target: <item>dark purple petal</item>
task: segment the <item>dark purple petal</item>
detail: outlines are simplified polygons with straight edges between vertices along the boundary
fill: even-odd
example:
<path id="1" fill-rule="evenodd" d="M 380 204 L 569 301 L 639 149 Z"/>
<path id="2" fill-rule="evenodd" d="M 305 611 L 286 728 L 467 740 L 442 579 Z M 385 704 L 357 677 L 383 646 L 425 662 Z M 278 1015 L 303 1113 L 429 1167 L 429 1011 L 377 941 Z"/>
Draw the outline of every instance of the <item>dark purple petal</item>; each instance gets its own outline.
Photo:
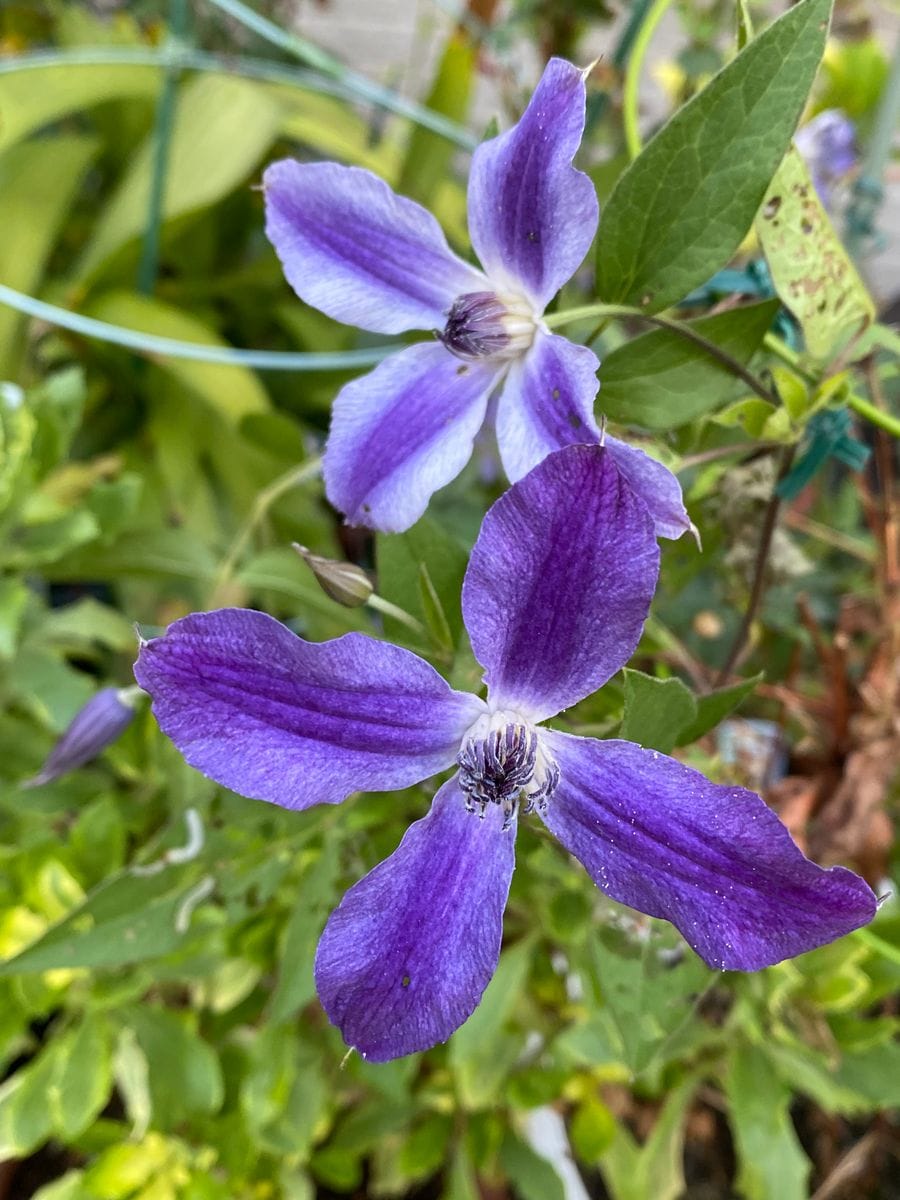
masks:
<path id="1" fill-rule="evenodd" d="M 487 512 L 471 556 L 463 587 L 463 609 L 475 656 L 484 667 L 492 706 L 516 710 L 535 722 L 551 716 L 594 691 L 627 662 L 639 640 L 657 580 L 659 553 L 648 511 L 621 476 L 607 450 L 597 446 L 574 446 L 555 452 L 503 495 Z"/>
<path id="2" fill-rule="evenodd" d="M 485 276 L 453 254 L 436 219 L 416 202 L 395 194 L 383 180 L 364 169 L 331 163 L 302 163 L 288 159 L 274 163 L 265 171 L 266 231 L 281 261 L 287 280 L 301 299 L 338 320 L 376 332 L 396 333 L 411 329 L 442 328 L 453 300 L 461 293 L 486 289 Z"/>
<path id="3" fill-rule="evenodd" d="M 38 774 L 23 786 L 38 786 L 52 781 L 89 762 L 120 737 L 135 717 L 134 703 L 129 702 L 126 689 L 109 687 L 100 690 L 81 708 L 54 746 Z"/>
<path id="4" fill-rule="evenodd" d="M 708 965 L 718 969 L 757 970 L 829 942 L 867 923 L 875 914 L 876 898 L 863 880 L 841 866 L 825 870 L 804 857 L 781 822 L 757 795 L 742 788 L 711 784 L 703 775 L 664 755 L 623 741 L 599 741 L 548 731 L 544 735 L 559 766 L 560 782 L 543 816 L 547 825 L 609 896 L 644 913 L 671 921 Z"/>
<path id="5" fill-rule="evenodd" d="M 581 142 L 585 117 L 585 84 L 582 72 L 564 60 L 554 58 L 549 63 L 522 118 L 510 131 L 479 146 L 474 153 L 468 191 L 469 227 L 474 248 L 492 282 L 515 293 L 524 293 L 541 311 L 582 262 L 591 243 L 598 221 L 598 203 L 591 179 L 570 165 Z"/>
<path id="6" fill-rule="evenodd" d="M 636 493 L 647 507 L 654 522 L 657 536 L 673 539 L 678 538 L 691 529 L 691 522 L 684 505 L 681 487 L 675 475 L 664 465 L 641 450 L 607 434 L 604 441 L 616 465 Z"/>
<path id="7" fill-rule="evenodd" d="M 593 416 L 593 401 L 598 388 L 597 371 L 599 360 L 589 348 L 575 344 L 560 336 L 539 331 L 527 354 L 512 364 L 498 401 L 496 425 L 498 447 L 506 474 L 512 482 L 518 480 L 550 453 L 567 445 L 599 442 L 599 431 Z"/>
<path id="8" fill-rule="evenodd" d="M 502 833 L 502 812 L 492 805 L 483 821 L 467 811 L 455 778 L 441 787 L 427 816 L 410 826 L 397 850 L 349 890 L 329 920 L 318 947 L 315 968 L 317 991 L 330 1021 L 340 1029 L 345 1041 L 369 1060 L 382 1062 L 429 1048 L 447 1039 L 474 1011 L 496 968 L 501 944 L 502 920 L 514 865 L 515 826 Z"/>
<path id="9" fill-rule="evenodd" d="M 452 765 L 464 733 L 485 707 L 476 697 L 453 691 L 431 666 L 410 652 L 354 632 L 321 644 L 305 642 L 268 615 L 251 610 L 225 609 L 191 615 L 174 623 L 165 635 L 142 644 L 134 672 L 141 686 L 150 693 L 158 723 L 191 765 L 235 792 L 293 809 L 339 802 L 354 791 L 402 789 Z"/>
<path id="10" fill-rule="evenodd" d="M 484 420 L 487 402 L 499 369 L 497 364 L 462 363 L 436 341 L 412 346 L 388 358 L 374 370 L 344 386 L 334 402 L 330 432 L 324 460 L 324 474 L 328 499 L 352 524 L 365 525 L 387 532 L 400 532 L 410 527 L 424 512 L 433 493 L 454 479 L 471 456 L 474 440 Z"/>

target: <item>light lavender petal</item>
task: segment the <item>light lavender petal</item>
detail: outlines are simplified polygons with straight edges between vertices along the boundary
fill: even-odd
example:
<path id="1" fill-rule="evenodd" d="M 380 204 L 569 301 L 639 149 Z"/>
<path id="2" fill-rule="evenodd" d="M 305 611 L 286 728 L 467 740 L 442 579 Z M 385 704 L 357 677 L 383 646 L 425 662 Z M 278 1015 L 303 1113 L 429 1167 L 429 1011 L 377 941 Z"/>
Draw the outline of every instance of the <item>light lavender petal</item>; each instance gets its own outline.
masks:
<path id="1" fill-rule="evenodd" d="M 301 299 L 340 321 L 386 335 L 412 329 L 441 329 L 453 300 L 461 293 L 483 290 L 488 286 L 483 275 L 452 252 L 436 219 L 415 201 L 396 195 L 384 181 L 365 169 L 327 162 L 303 163 L 288 159 L 274 163 L 265 171 L 266 232 L 281 261 L 287 280 Z"/>
<path id="2" fill-rule="evenodd" d="M 676 540 L 691 528 L 691 522 L 684 505 L 681 486 L 671 470 L 638 448 L 607 434 L 604 441 L 616 465 L 635 492 L 647 507 L 654 522 L 657 535 Z"/>
<path id="3" fill-rule="evenodd" d="M 563 337 L 539 331 L 532 346 L 524 357 L 514 362 L 505 381 L 498 401 L 496 425 L 498 447 L 506 474 L 512 482 L 518 480 L 550 453 L 567 445 L 599 442 L 599 430 L 593 417 L 593 401 L 598 389 L 597 370 L 600 361 L 588 347 L 577 345 Z"/>
<path id="4" fill-rule="evenodd" d="M 570 165 L 581 142 L 585 117 L 585 85 L 583 73 L 566 61 L 556 58 L 550 60 L 522 118 L 511 130 L 479 146 L 474 153 L 468 191 L 470 235 L 478 257 L 493 282 L 515 293 L 522 293 L 541 310 L 578 268 L 591 244 L 598 221 L 598 203 L 591 179 Z"/>
<path id="5" fill-rule="evenodd" d="M 324 461 L 324 474 L 328 499 L 352 524 L 365 525 L 387 532 L 400 532 L 410 527 L 424 512 L 433 493 L 454 479 L 471 456 L 474 440 L 484 420 L 488 398 L 498 376 L 498 364 L 463 363 L 435 341 L 414 346 L 388 358 L 374 370 L 344 386 L 334 402 L 331 428 Z"/>

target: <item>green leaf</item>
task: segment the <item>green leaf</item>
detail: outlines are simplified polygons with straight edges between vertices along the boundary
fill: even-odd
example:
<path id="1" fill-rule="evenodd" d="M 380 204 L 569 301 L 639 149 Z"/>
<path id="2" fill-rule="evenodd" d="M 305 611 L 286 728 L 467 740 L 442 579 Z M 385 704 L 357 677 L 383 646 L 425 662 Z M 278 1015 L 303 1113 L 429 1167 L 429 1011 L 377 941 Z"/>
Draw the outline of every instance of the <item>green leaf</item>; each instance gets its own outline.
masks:
<path id="1" fill-rule="evenodd" d="M 524 1200 L 565 1200 L 566 1192 L 562 1180 L 550 1162 L 537 1153 L 529 1144 L 509 1130 L 504 1139 L 500 1153 L 500 1163 L 514 1187 L 516 1196 Z"/>
<path id="2" fill-rule="evenodd" d="M 729 368 L 690 340 L 672 331 L 661 329 L 637 337 L 611 351 L 603 360 L 600 371 L 601 389 L 598 401 L 598 409 L 612 420 L 656 430 L 675 428 L 716 407 L 731 398 L 738 388 L 747 389 Z M 779 301 L 773 300 L 705 317 L 689 323 L 690 327 L 745 366 L 759 347 L 779 307 Z"/>
<path id="3" fill-rule="evenodd" d="M 110 1036 L 106 1023 L 98 1016 L 88 1014 L 74 1032 L 55 1043 L 55 1069 L 47 1093 L 47 1101 L 55 1131 L 62 1140 L 70 1141 L 81 1135 L 93 1122 L 108 1101 L 112 1083 Z"/>
<path id="4" fill-rule="evenodd" d="M 209 408 L 230 424 L 236 424 L 248 414 L 265 412 L 269 407 L 267 394 L 258 377 L 248 368 L 193 361 L 179 358 L 155 357 L 157 367 L 199 396 Z M 195 317 L 154 298 L 123 291 L 110 291 L 95 299 L 85 310 L 90 317 L 144 332 L 201 344 L 221 347 L 227 345 L 209 326 Z"/>
<path id="5" fill-rule="evenodd" d="M 404 534 L 377 535 L 378 589 L 383 597 L 415 616 L 427 626 L 428 620 L 421 583 L 423 565 L 427 572 L 434 597 L 439 604 L 448 627 L 452 646 L 458 645 L 463 629 L 460 595 L 462 582 L 468 560 L 465 548 L 430 517 L 425 517 Z M 408 640 L 409 630 L 387 617 L 385 627 L 387 636 Z"/>
<path id="6" fill-rule="evenodd" d="M 810 89 L 823 52 L 832 0 L 801 0 L 751 42 L 660 130 L 620 179 L 602 214 L 598 236 L 598 291 L 603 300 L 641 305 L 647 312 L 658 312 L 682 298 L 730 260 L 748 231 L 768 185 L 784 155 Z"/>
<path id="7" fill-rule="evenodd" d="M 0 580 L 0 659 L 10 659 L 15 655 L 21 623 L 29 597 L 29 590 L 22 581 L 12 576 Z"/>
<path id="8" fill-rule="evenodd" d="M 38 1058 L 16 1072 L 0 1086 L 0 1160 L 23 1157 L 50 1138 L 53 1130 L 52 1118 L 47 1101 L 47 1092 L 51 1085 L 56 1067 L 54 1052 L 48 1047 Z"/>
<path id="9" fill-rule="evenodd" d="M 182 873 L 171 871 L 146 878 L 126 873 L 110 878 L 93 892 L 82 905 L 76 908 L 35 942 L 14 957 L 0 964 L 0 976 L 67 967 L 112 967 L 149 960 L 170 952 L 182 942 L 185 933 L 179 931 L 177 920 L 192 889 L 186 887 Z"/>
<path id="10" fill-rule="evenodd" d="M 506 1032 L 505 1027 L 524 987 L 531 963 L 533 940 L 529 937 L 503 952 L 497 970 L 474 1013 L 454 1035 L 450 1047 L 449 1060 L 456 1079 L 460 1097 L 466 1107 L 475 1109 L 489 1105 L 521 1049 L 521 1039 Z"/>
<path id="11" fill-rule="evenodd" d="M 270 1019 L 276 1023 L 289 1019 L 315 997 L 313 966 L 316 947 L 329 910 L 333 903 L 338 864 L 336 840 L 327 838 L 322 851 L 303 875 L 297 887 L 297 903 L 286 924 L 281 945 L 279 978 L 271 999 Z"/>
<path id="12" fill-rule="evenodd" d="M 680 746 L 690 744 L 715 727 L 727 716 L 736 709 L 764 678 L 764 671 L 759 674 L 729 686 L 695 698 L 696 702 L 696 715 L 692 721 L 679 732 L 675 745 Z"/>
<path id="13" fill-rule="evenodd" d="M 0 278 L 7 286 L 34 295 L 43 277 L 45 264 L 88 167 L 98 148 L 96 140 L 72 135 L 60 135 L 18 145 L 0 156 L 0 227 L 4 231 L 0 243 Z M 12 308 L 1 306 L 0 311 L 0 378 L 15 376 L 24 345 L 21 335 L 24 318 Z M 0 130 L 2 126 L 2 113 L 0 109 Z"/>
<path id="14" fill-rule="evenodd" d="M 149 1127 L 152 1116 L 152 1097 L 150 1089 L 150 1064 L 131 1027 L 124 1027 L 119 1033 L 113 1059 L 113 1070 L 117 1087 L 122 1097 L 128 1116 L 132 1123 L 131 1137 L 136 1141 L 141 1140 Z"/>
<path id="15" fill-rule="evenodd" d="M 458 122 L 464 122 L 468 112 L 478 47 L 464 32 L 457 30 L 448 39 L 430 91 L 425 101 L 426 107 Z M 396 189 L 400 193 L 427 204 L 448 175 L 456 149 L 449 140 L 417 124 L 410 137 Z"/>
<path id="16" fill-rule="evenodd" d="M 454 646 L 453 636 L 439 596 L 424 562 L 419 562 L 419 582 L 421 606 L 425 619 L 426 627 L 437 650 L 445 654 L 452 654 Z"/>
<path id="17" fill-rule="evenodd" d="M 659 951 L 672 947 L 661 944 L 658 936 L 639 945 L 617 930 L 606 928 L 598 931 L 589 948 L 588 971 L 613 1021 L 620 1045 L 621 1060 L 634 1073 L 646 1071 L 672 1049 L 676 1035 L 690 1026 L 697 997 L 710 979 L 710 972 L 698 957 L 689 952 L 673 962 Z"/>
<path id="18" fill-rule="evenodd" d="M 0 75 L 0 150 L 5 150 L 31 133 L 71 113 L 81 114 L 91 107 L 111 100 L 130 97 L 155 98 L 162 75 L 158 68 L 138 65 L 86 64 L 66 63 L 31 68 Z"/>
<path id="19" fill-rule="evenodd" d="M 646 1142 L 640 1146 L 625 1125 L 618 1125 L 616 1136 L 601 1162 L 601 1170 L 616 1200 L 676 1200 L 684 1194 L 685 1186 L 683 1171 L 684 1126 L 687 1113 L 697 1082 L 689 1078 L 668 1093 L 663 1107 Z"/>
<path id="20" fill-rule="evenodd" d="M 661 680 L 629 668 L 624 668 L 624 714 L 619 736 L 642 746 L 668 753 L 675 745 L 683 728 L 695 720 L 697 715 L 697 702 L 689 689 L 677 678 Z"/>
<path id="21" fill-rule="evenodd" d="M 277 133 L 281 118 L 281 106 L 264 88 L 234 76 L 201 75 L 190 80 L 179 89 L 167 166 L 163 216 L 166 221 L 202 209 L 222 199 L 253 171 Z M 140 148 L 101 215 L 76 271 L 79 277 L 91 276 L 120 248 L 143 232 L 151 191 L 156 137 L 151 133 Z"/>
<path id="22" fill-rule="evenodd" d="M 789 1115 L 792 1091 L 773 1070 L 761 1048 L 742 1044 L 734 1049 L 724 1083 L 729 1106 L 729 1118 L 739 1157 L 738 1191 L 749 1200 L 771 1200 L 775 1195 L 781 1200 L 806 1200 L 810 1164 L 801 1147 Z"/>
<path id="23" fill-rule="evenodd" d="M 791 146 L 767 191 L 757 217 L 755 227 L 779 296 L 801 325 L 807 349 L 814 358 L 823 361 L 834 358 L 849 338 L 875 319 L 875 305 L 838 236 L 819 198 L 805 162 L 795 147 Z"/>
<path id="24" fill-rule="evenodd" d="M 124 1027 L 132 1029 L 138 1044 L 151 1065 L 149 1081 L 154 1117 L 161 1127 L 171 1129 L 190 1116 L 216 1112 L 221 1105 L 223 1098 L 223 1080 L 218 1058 L 213 1049 L 190 1025 L 191 1018 L 159 1007 L 143 1005 L 120 1010 L 119 1015 Z"/>
<path id="25" fill-rule="evenodd" d="M 573 1148 L 579 1159 L 591 1166 L 597 1165 L 606 1151 L 612 1144 L 616 1136 L 616 1122 L 608 1107 L 597 1096 L 589 1096 L 578 1105 L 574 1112 L 569 1131 Z"/>

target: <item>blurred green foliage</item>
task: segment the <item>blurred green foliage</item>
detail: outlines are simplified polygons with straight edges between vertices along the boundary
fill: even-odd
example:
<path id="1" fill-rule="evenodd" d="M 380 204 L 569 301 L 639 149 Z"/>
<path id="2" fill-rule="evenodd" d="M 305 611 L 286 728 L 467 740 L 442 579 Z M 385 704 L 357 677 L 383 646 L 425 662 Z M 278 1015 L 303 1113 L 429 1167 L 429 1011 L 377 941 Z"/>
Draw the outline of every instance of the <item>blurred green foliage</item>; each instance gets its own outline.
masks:
<path id="1" fill-rule="evenodd" d="M 145 711 L 100 763 L 24 792 L 58 735 L 97 687 L 128 684 L 137 625 L 154 631 L 188 610 L 232 602 L 262 607 L 312 639 L 378 629 L 431 658 L 459 687 L 477 687 L 479 672 L 465 641 L 458 592 L 481 514 L 502 485 L 487 461 L 472 465 L 407 535 L 372 537 L 340 528 L 314 476 L 332 397 L 350 371 L 272 373 L 129 351 L 0 312 L 0 737 L 0 1159 L 21 1160 L 4 1195 L 52 1200 L 298 1200 L 338 1194 L 551 1200 L 565 1195 L 556 1167 L 536 1150 L 535 1122 L 562 1115 L 576 1163 L 594 1194 L 618 1200 L 673 1200 L 704 1184 L 753 1200 L 803 1200 L 824 1170 L 814 1131 L 825 1120 L 838 1157 L 877 1114 L 900 1102 L 896 993 L 900 980 L 900 918 L 889 904 L 870 930 L 751 977 L 710 973 L 667 927 L 611 905 L 556 847 L 529 828 L 521 839 L 500 967 L 479 1009 L 445 1048 L 379 1067 L 348 1054 L 315 1000 L 311 966 L 319 932 L 345 887 L 393 849 L 405 825 L 428 805 L 427 786 L 295 815 L 229 794 L 188 768 Z M 464 181 L 454 149 L 436 133 L 335 97 L 280 58 L 278 82 L 239 73 L 249 60 L 223 58 L 217 72 L 180 71 L 162 191 L 159 272 L 151 295 L 135 285 L 153 187 L 155 111 L 164 71 L 142 62 L 18 59 L 32 50 L 130 52 L 165 43 L 165 13 L 150 2 L 101 14 L 86 3 L 7 4 L 0 20 L 0 283 L 131 330 L 209 345 L 297 351 L 352 350 L 366 339 L 295 301 L 262 234 L 260 167 L 282 153 L 363 164 L 429 205 L 464 251 Z M 773 544 L 769 592 L 751 634 L 749 668 L 765 671 L 767 692 L 748 700 L 759 678 L 711 689 L 745 605 L 773 448 L 802 443 L 812 415 L 866 388 L 851 354 L 827 372 L 853 331 L 829 318 L 824 360 L 775 359 L 763 345 L 773 303 L 703 316 L 695 330 L 775 387 L 770 401 L 750 392 L 719 359 L 680 335 L 619 319 L 603 331 L 609 416 L 678 470 L 705 546 L 667 545 L 661 589 L 634 669 L 568 714 L 572 728 L 625 735 L 666 750 L 698 741 L 736 707 L 781 720 L 790 739 L 828 754 L 827 664 L 794 603 L 799 588 L 824 629 L 836 624 L 842 595 L 873 606 L 877 617 L 859 632 L 859 663 L 878 640 L 884 546 L 865 519 L 873 492 L 832 463 L 805 494 L 799 527 Z M 819 58 L 814 38 L 798 37 L 775 54 L 779 111 L 739 120 L 729 147 L 704 141 L 717 95 L 701 97 L 649 147 L 607 208 L 599 246 L 601 299 L 671 304 L 729 262 L 779 159 Z M 453 121 L 467 122 L 480 54 L 499 53 L 527 32 L 547 51 L 575 52 L 604 6 L 519 3 L 505 24 L 462 26 L 447 41 L 426 104 Z M 725 236 L 706 239 L 677 279 L 669 268 L 692 236 L 677 205 L 660 222 L 649 210 L 640 180 L 662 178 L 678 136 L 695 146 L 685 212 L 701 226 L 738 191 Z M 366 609 L 342 609 L 323 594 L 289 543 L 375 571 L 380 595 L 416 618 L 421 632 Z M 881 93 L 857 59 L 882 61 L 869 38 L 833 43 L 815 102 L 842 105 L 865 125 Z M 693 92 L 732 38 L 732 4 L 681 4 L 692 53 L 680 63 Z M 585 159 L 603 192 L 627 163 L 616 102 L 591 127 Z M 193 34 L 213 50 L 269 51 L 207 12 Z M 891 396 L 890 330 L 874 330 L 865 350 Z M 707 737 L 686 754 L 716 779 L 730 774 Z M 578 279 L 562 300 L 567 307 L 596 299 Z M 827 4 L 811 0 L 794 23 L 827 15 Z M 602 80 L 617 101 L 620 79 Z"/>

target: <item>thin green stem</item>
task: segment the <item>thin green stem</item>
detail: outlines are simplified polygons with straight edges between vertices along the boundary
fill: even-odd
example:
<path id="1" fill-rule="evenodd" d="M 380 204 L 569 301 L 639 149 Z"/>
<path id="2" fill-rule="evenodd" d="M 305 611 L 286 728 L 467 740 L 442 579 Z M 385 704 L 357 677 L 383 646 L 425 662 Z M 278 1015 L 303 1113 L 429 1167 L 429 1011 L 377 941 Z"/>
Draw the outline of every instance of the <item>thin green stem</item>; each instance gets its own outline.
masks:
<path id="1" fill-rule="evenodd" d="M 137 276 L 137 291 L 144 294 L 152 294 L 158 273 L 160 237 L 164 206 L 166 181 L 177 94 L 178 69 L 170 63 L 166 67 L 157 105 L 153 137 L 153 157 L 149 200 Z M 187 29 L 187 9 L 185 0 L 170 0 L 168 39 L 179 45 Z"/>
<path id="2" fill-rule="evenodd" d="M 641 73 L 650 42 L 659 23 L 673 0 L 655 0 L 637 32 L 628 61 L 623 92 L 623 118 L 625 142 L 630 157 L 634 159 L 640 154 L 642 143 L 639 128 L 639 89 Z"/>
<path id="3" fill-rule="evenodd" d="M 552 328 L 596 316 L 601 316 L 605 319 L 616 318 L 632 318 L 642 320 L 675 333 L 701 348 L 711 357 L 720 362 L 739 378 L 755 393 L 770 403 L 777 404 L 778 398 L 748 368 L 701 334 L 689 324 L 656 314 L 651 315 L 638 308 L 629 306 L 602 304 L 598 303 L 562 311 L 545 317 L 545 323 Z"/>
<path id="4" fill-rule="evenodd" d="M 221 600 L 221 594 L 230 582 L 237 566 L 254 532 L 277 500 L 290 491 L 318 477 L 322 467 L 322 457 L 316 457 L 292 468 L 276 479 L 259 493 L 246 520 L 238 531 L 220 565 L 213 582 L 209 602 L 211 607 Z"/>
<path id="5" fill-rule="evenodd" d="M 124 347 L 145 355 L 157 355 L 218 364 L 266 370 L 286 370 L 299 372 L 353 369 L 375 365 L 398 348 L 395 344 L 341 352 L 288 352 L 238 349 L 187 342 L 147 333 L 102 321 L 55 306 L 0 284 L 0 302 L 28 315 L 77 334 Z"/>
<path id="6" fill-rule="evenodd" d="M 366 601 L 367 606 L 403 624 L 423 639 L 428 635 L 424 626 L 420 621 L 405 610 L 374 592 Z"/>
<path id="7" fill-rule="evenodd" d="M 900 438 L 900 420 L 879 408 L 868 400 L 858 394 L 852 393 L 847 396 L 846 401 L 849 407 L 873 424 L 884 430 L 895 437 Z"/>
<path id="8" fill-rule="evenodd" d="M 207 0 L 210 4 L 227 14 L 266 41 L 326 75 L 338 80 L 358 97 L 403 116 L 436 133 L 464 149 L 473 150 L 479 140 L 462 126 L 423 106 L 405 99 L 389 89 L 374 83 L 360 74 L 344 66 L 339 60 L 308 41 L 284 30 L 239 0 Z"/>

